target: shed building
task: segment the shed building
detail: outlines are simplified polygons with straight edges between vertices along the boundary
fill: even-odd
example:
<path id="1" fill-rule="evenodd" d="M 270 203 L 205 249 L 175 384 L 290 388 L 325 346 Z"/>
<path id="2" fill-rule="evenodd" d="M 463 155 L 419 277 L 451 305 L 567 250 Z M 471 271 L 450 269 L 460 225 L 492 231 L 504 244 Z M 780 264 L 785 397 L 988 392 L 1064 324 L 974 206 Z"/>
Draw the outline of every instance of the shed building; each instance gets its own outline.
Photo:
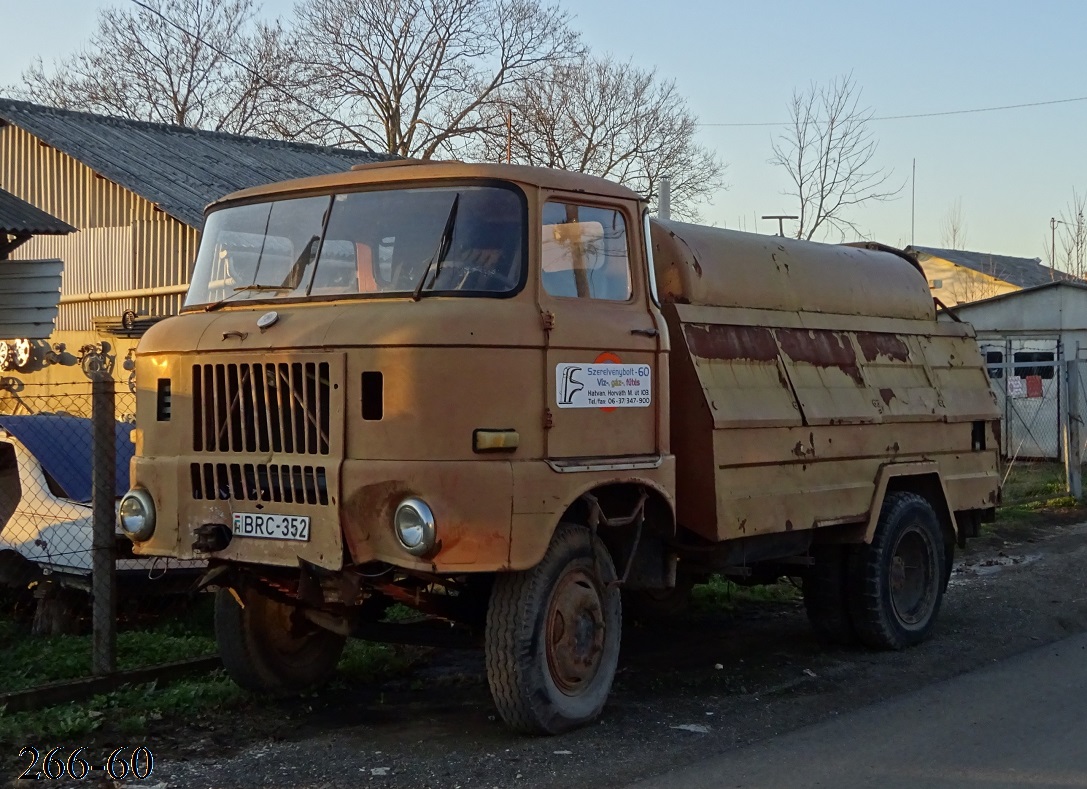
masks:
<path id="1" fill-rule="evenodd" d="M 980 349 L 988 365 L 994 392 L 1004 409 L 1003 450 L 1006 457 L 1059 459 L 1062 455 L 1061 426 L 1067 404 L 1065 400 L 1064 360 L 1087 359 L 1087 282 L 1058 280 L 955 307 L 953 313 L 974 326 Z M 1087 403 L 1080 402 L 1080 414 L 1087 414 Z M 941 319 L 951 319 L 945 312 Z M 1086 395 L 1081 385 L 1081 399 Z"/>
<path id="2" fill-rule="evenodd" d="M 195 256 L 205 205 L 228 193 L 272 181 L 348 170 L 352 165 L 384 157 L 369 152 L 255 138 L 63 110 L 0 97 L 0 189 L 75 231 L 65 235 L 36 235 L 9 252 L 12 260 L 52 259 L 64 261 L 59 310 L 50 343 L 36 349 L 34 361 L 22 370 L 8 370 L 5 375 L 41 382 L 86 381 L 82 370 L 89 355 L 123 380 L 129 377 L 122 362 L 149 323 L 179 311 Z M 60 344 L 67 350 L 50 354 Z"/>

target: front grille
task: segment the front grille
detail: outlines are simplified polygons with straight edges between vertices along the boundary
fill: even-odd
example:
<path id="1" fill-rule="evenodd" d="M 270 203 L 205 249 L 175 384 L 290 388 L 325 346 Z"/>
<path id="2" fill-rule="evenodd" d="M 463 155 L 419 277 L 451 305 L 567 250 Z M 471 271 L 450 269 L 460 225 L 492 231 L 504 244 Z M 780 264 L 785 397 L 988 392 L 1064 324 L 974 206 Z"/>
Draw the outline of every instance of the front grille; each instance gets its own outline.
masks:
<path id="1" fill-rule="evenodd" d="M 197 500 L 230 500 L 319 505 L 327 505 L 329 501 L 326 471 L 324 467 L 281 464 L 192 463 L 190 467 L 193 498 Z"/>
<path id="2" fill-rule="evenodd" d="M 328 362 L 279 362 L 275 363 L 239 363 L 197 364 L 193 366 L 193 450 L 199 452 L 248 452 L 329 455 L 330 403 L 331 391 Z"/>

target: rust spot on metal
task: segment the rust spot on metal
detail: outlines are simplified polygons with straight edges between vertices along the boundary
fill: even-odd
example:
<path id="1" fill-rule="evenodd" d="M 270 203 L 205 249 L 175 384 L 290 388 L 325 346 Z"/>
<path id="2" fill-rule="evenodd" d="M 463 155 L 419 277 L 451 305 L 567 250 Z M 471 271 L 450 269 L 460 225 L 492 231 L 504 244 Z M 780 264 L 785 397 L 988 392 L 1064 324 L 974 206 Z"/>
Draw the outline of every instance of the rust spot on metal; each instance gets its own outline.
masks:
<path id="1" fill-rule="evenodd" d="M 895 443 L 887 447 L 887 452 L 891 454 L 897 454 L 900 450 L 900 444 L 896 441 Z"/>
<path id="2" fill-rule="evenodd" d="M 811 330 L 779 328 L 775 331 L 782 349 L 793 361 L 804 362 L 820 367 L 836 367 L 846 374 L 859 386 L 865 383 L 852 345 L 843 333 L 826 330 Z"/>
<path id="3" fill-rule="evenodd" d="M 892 334 L 869 332 L 857 332 L 856 337 L 867 362 L 871 362 L 882 356 L 897 361 L 909 361 L 909 347 L 899 336 Z"/>
<path id="4" fill-rule="evenodd" d="M 791 520 L 786 520 L 785 525 L 785 530 L 788 531 L 792 531 L 794 527 L 793 528 L 793 524 Z"/>
<path id="5" fill-rule="evenodd" d="M 889 388 L 881 388 L 879 391 L 881 397 L 885 405 L 890 405 L 891 400 L 895 398 L 895 394 L 893 390 Z"/>
<path id="6" fill-rule="evenodd" d="M 740 532 L 746 533 L 746 526 L 747 520 L 746 518 L 739 521 L 738 528 Z"/>
<path id="7" fill-rule="evenodd" d="M 766 362 L 777 361 L 778 349 L 771 330 L 761 327 L 695 324 L 686 324 L 684 330 L 688 344 L 693 355 L 703 358 L 729 361 L 741 359 Z"/>
<path id="8" fill-rule="evenodd" d="M 396 505 L 407 493 L 406 483 L 399 481 L 389 481 L 362 486 L 352 491 L 345 491 L 345 498 L 343 504 L 343 535 L 354 562 L 369 560 L 372 550 L 368 544 L 370 537 L 367 525 L 372 522 L 388 522 Z"/>
<path id="9" fill-rule="evenodd" d="M 798 441 L 792 451 L 792 454 L 799 458 L 811 458 L 815 457 L 816 453 L 814 437 L 814 433 L 809 433 L 809 443 L 806 447 L 802 441 Z"/>

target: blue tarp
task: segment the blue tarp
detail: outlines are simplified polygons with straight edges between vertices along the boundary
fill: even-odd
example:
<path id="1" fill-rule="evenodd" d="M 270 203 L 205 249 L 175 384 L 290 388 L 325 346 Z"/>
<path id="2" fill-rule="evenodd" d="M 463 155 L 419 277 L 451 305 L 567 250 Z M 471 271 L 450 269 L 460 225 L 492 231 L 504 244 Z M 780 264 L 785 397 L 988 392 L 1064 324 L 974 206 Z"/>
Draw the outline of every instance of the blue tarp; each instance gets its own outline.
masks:
<path id="1" fill-rule="evenodd" d="M 47 474 L 57 482 L 71 500 L 90 503 L 93 491 L 92 474 L 94 451 L 91 419 L 64 415 L 38 414 L 34 415 L 0 415 L 0 427 L 10 433 L 36 457 Z M 134 447 L 130 440 L 132 425 L 118 422 L 115 426 L 116 470 L 116 495 L 121 496 L 129 489 L 129 462 L 134 453 Z"/>

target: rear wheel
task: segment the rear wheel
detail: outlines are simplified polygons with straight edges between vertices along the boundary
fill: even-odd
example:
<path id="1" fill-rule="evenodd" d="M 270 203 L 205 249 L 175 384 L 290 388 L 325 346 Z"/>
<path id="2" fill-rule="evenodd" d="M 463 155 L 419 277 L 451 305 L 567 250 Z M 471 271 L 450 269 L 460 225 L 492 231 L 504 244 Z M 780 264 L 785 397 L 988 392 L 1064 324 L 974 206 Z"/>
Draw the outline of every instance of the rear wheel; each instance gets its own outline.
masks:
<path id="1" fill-rule="evenodd" d="M 945 542 L 937 516 L 931 504 L 922 496 L 907 492 L 895 492 L 885 498 L 876 532 L 870 545 L 857 546 L 849 561 L 849 605 L 852 622 L 858 636 L 865 645 L 878 649 L 901 649 L 921 642 L 927 637 L 935 623 L 943 597 L 946 568 Z"/>
<path id="2" fill-rule="evenodd" d="M 344 636 L 333 633 L 309 622 L 298 607 L 272 599 L 251 588 L 243 590 L 220 589 L 217 593 L 215 611 L 215 632 L 220 654 L 227 672 L 238 685 L 250 691 L 286 695 L 325 682 L 336 668 L 346 640 Z"/>
<path id="3" fill-rule="evenodd" d="M 817 545 L 812 548 L 813 565 L 803 579 L 803 596 L 806 612 L 817 638 L 828 644 L 849 646 L 857 643 L 857 635 L 852 623 L 849 610 L 847 577 L 849 554 L 853 546 L 841 545 Z"/>
<path id="4" fill-rule="evenodd" d="M 621 605 L 619 589 L 609 585 L 616 577 L 612 559 L 600 541 L 594 541 L 586 528 L 571 524 L 560 524 L 542 561 L 530 570 L 499 575 L 494 584 L 487 617 L 485 653 L 489 686 L 500 715 L 511 728 L 528 733 L 557 734 L 592 721 L 600 714 L 608 697 L 617 666 L 621 632 Z"/>

